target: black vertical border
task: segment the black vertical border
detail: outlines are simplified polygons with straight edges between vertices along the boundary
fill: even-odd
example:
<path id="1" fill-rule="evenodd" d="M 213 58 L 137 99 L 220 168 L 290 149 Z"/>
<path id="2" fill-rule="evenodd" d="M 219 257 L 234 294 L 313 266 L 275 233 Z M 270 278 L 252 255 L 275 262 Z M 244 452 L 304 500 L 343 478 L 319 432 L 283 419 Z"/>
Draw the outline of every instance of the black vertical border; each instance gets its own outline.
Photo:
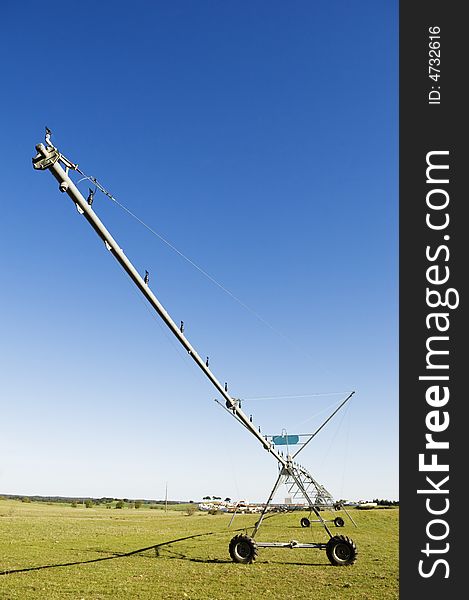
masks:
<path id="1" fill-rule="evenodd" d="M 464 495 L 468 495 L 469 470 L 465 460 L 468 455 L 469 430 L 466 406 L 469 402 L 465 373 L 469 373 L 469 353 L 466 348 L 467 322 L 467 287 L 469 255 L 468 244 L 469 232 L 466 206 L 469 202 L 465 181 L 469 168 L 466 158 L 468 108 L 463 89 L 468 79 L 468 25 L 463 16 L 464 3 L 411 0 L 400 3 L 400 183 L 400 438 L 400 597 L 406 600 L 420 597 L 426 600 L 466 597 L 468 588 L 463 577 L 466 569 L 467 541 L 466 534 L 469 517 Z M 431 335 L 424 320 L 430 311 L 426 304 L 426 270 L 430 264 L 424 255 L 428 244 L 433 248 L 446 243 L 450 251 L 449 262 L 439 261 L 440 265 L 448 265 L 450 270 L 449 286 L 458 289 L 460 301 L 458 309 L 450 310 L 449 347 L 449 376 L 450 400 L 444 410 L 449 410 L 450 427 L 436 438 L 449 441 L 449 450 L 439 451 L 439 461 L 450 465 L 448 484 L 450 507 L 447 513 L 441 516 L 449 525 L 449 536 L 438 543 L 427 538 L 426 527 L 435 516 L 429 514 L 425 506 L 426 496 L 417 494 L 417 490 L 432 487 L 426 484 L 425 476 L 433 474 L 418 472 L 418 454 L 425 452 L 426 414 L 431 409 L 425 401 L 425 391 L 429 384 L 417 378 L 425 373 L 427 336 Z M 445 232 L 431 231 L 426 224 L 426 195 L 430 188 L 426 181 L 426 154 L 433 150 L 449 150 L 449 185 L 443 187 L 450 193 L 450 224 Z M 429 79 L 429 28 L 433 25 L 441 28 L 441 77 L 437 83 Z M 446 567 L 440 564 L 431 577 L 425 578 L 418 573 L 419 560 L 424 560 L 427 574 L 438 557 L 447 560 L 449 565 L 449 577 L 445 579 Z M 427 98 L 432 86 L 440 86 L 442 104 L 430 105 Z M 428 541 L 433 548 L 441 549 L 449 542 L 448 552 L 426 556 L 422 551 Z M 435 505 L 443 506 L 443 496 L 433 495 Z M 434 473 L 434 480 L 439 482 L 446 473 Z M 442 240 L 445 234 L 450 236 L 450 240 Z"/>

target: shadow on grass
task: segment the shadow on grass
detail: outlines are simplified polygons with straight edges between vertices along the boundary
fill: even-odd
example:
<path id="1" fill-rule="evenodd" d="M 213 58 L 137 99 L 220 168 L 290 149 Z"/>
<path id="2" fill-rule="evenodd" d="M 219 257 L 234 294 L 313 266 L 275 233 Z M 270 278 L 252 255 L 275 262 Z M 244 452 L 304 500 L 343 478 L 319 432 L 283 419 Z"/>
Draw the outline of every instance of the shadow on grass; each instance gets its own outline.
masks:
<path id="1" fill-rule="evenodd" d="M 87 560 L 67 562 L 5 570 L 0 572 L 0 576 L 55 568 L 82 565 L 124 558 L 137 555 L 147 551 L 154 550 L 156 556 L 160 556 L 160 549 L 175 543 L 205 536 L 227 534 L 224 531 L 202 533 L 171 540 L 127 552 L 113 552 L 106 556 Z M 212 564 L 227 564 L 233 561 L 226 559 L 205 559 L 187 556 L 185 554 L 166 549 L 170 559 L 176 559 L 199 563 Z M 282 564 L 317 567 L 318 566 L 333 566 L 322 563 L 312 563 L 275 561 L 269 560 L 258 560 L 257 562 L 263 564 Z M 245 527 L 241 529 L 231 530 L 233 532 L 245 531 Z M 106 552 L 102 550 L 93 550 L 96 552 Z"/>
<path id="2" fill-rule="evenodd" d="M 0 571 L 0 575 L 8 575 L 16 573 L 35 571 L 39 570 L 88 564 L 112 560 L 133 556 L 149 550 L 155 550 L 156 556 L 159 556 L 159 549 L 172 544 L 175 543 L 200 537 L 220 534 L 220 532 L 208 532 L 184 537 L 141 548 L 128 552 L 119 553 L 115 552 L 108 556 L 85 560 L 44 565 Z"/>

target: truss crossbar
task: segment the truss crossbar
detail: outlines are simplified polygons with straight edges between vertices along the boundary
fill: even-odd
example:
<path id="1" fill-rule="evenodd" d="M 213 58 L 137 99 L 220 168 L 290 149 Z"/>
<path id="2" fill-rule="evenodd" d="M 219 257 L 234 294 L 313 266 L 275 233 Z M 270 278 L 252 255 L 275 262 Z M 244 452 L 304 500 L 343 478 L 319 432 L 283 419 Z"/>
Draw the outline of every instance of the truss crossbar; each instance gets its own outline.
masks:
<path id="1" fill-rule="evenodd" d="M 254 537 L 259 529 L 278 488 L 284 482 L 287 486 L 289 491 L 295 499 L 301 499 L 306 502 L 309 510 L 315 513 L 319 521 L 324 527 L 330 537 L 333 537 L 327 526 L 326 521 L 320 516 L 319 509 L 334 510 L 337 505 L 334 501 L 332 494 L 323 486 L 317 482 L 305 468 L 293 463 L 289 460 L 286 465 L 281 468 L 276 481 L 259 519 L 256 523 L 251 536 Z"/>
<path id="2" fill-rule="evenodd" d="M 302 467 L 293 466 L 284 469 L 285 475 L 285 482 L 293 499 L 305 499 L 309 508 L 334 509 L 336 504 L 332 495 L 325 487 L 315 480 L 311 474 L 307 470 Z"/>

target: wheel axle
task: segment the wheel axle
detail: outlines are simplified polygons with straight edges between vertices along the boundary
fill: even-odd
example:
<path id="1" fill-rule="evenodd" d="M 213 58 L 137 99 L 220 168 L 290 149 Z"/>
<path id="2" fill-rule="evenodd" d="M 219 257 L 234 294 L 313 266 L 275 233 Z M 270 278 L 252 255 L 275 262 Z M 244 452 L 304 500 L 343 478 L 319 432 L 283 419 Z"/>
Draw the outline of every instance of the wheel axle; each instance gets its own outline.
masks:
<path id="1" fill-rule="evenodd" d="M 230 540 L 229 551 L 232 560 L 237 563 L 250 564 L 256 559 L 258 553 L 257 548 L 277 548 L 300 549 L 314 549 L 325 550 L 327 557 L 332 565 L 337 566 L 347 566 L 351 565 L 356 561 L 358 552 L 355 543 L 349 537 L 340 535 L 331 537 L 327 543 L 303 543 L 293 540 L 286 542 L 257 542 L 248 535 L 237 535 Z"/>

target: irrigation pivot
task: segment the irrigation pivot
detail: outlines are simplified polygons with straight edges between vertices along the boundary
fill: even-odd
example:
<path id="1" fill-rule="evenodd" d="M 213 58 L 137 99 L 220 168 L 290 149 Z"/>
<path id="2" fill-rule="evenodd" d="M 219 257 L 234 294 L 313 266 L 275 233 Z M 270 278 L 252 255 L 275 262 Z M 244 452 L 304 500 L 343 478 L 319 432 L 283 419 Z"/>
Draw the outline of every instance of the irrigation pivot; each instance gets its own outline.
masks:
<path id="1" fill-rule="evenodd" d="M 85 199 L 70 176 L 70 170 L 84 175 L 77 165 L 68 159 L 51 143 L 51 131 L 46 129 L 45 143 L 36 145 L 37 155 L 32 159 L 34 170 L 49 170 L 59 184 L 59 190 L 68 195 L 75 205 L 79 214 L 83 215 L 104 243 L 107 249 L 119 263 L 143 295 L 197 365 L 214 386 L 224 400 L 227 411 L 253 435 L 267 452 L 272 455 L 279 465 L 279 473 L 271 493 L 257 522 L 250 535 L 237 535 L 230 541 L 229 548 L 230 555 L 234 562 L 243 563 L 251 563 L 257 557 L 257 548 L 262 547 L 289 548 L 313 548 L 325 550 L 328 558 L 333 565 L 341 566 L 353 564 L 357 556 L 356 544 L 348 537 L 340 535 L 333 536 L 326 521 L 320 514 L 321 509 L 336 510 L 342 507 L 335 503 L 331 494 L 313 478 L 311 474 L 294 459 L 300 450 L 293 455 L 284 456 L 275 446 L 273 440 L 263 435 L 241 408 L 241 402 L 230 395 L 226 384 L 222 384 L 211 371 L 208 359 L 203 360 L 185 336 L 183 324 L 177 325 L 150 288 L 148 272 L 142 277 L 125 254 L 92 208 L 94 195 L 98 189 L 110 198 L 114 199 L 94 178 L 84 177 L 94 183 L 96 189 Z M 311 513 L 315 515 L 329 537 L 328 541 L 323 543 L 300 543 L 294 540 L 287 542 L 257 542 L 255 538 L 277 490 L 285 482 L 295 497 L 301 496 L 306 502 Z M 335 413 L 337 409 L 310 438 L 303 446 L 311 440 Z M 342 407 L 353 394 L 353 392 L 341 403 Z"/>

